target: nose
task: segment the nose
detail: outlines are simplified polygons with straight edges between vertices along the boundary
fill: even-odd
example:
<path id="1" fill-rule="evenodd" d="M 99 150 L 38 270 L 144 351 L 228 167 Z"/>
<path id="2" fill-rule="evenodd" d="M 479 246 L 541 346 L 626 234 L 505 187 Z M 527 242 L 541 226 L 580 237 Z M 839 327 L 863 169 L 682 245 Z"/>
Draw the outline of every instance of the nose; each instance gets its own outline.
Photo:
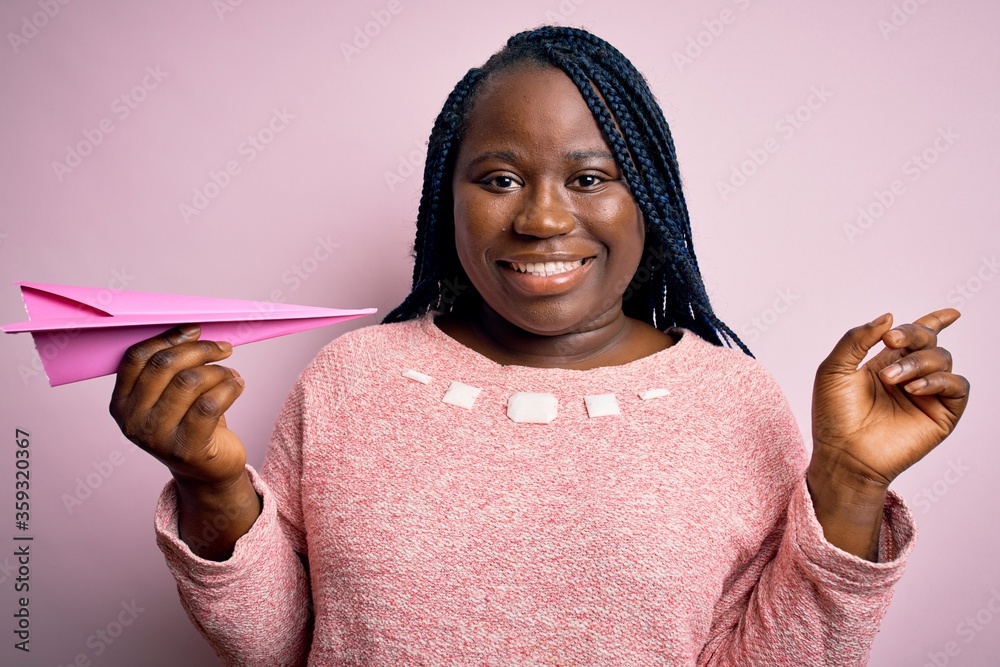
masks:
<path id="1" fill-rule="evenodd" d="M 544 238 L 565 234 L 572 230 L 575 225 L 575 218 L 571 210 L 562 187 L 555 184 L 537 184 L 525 187 L 524 204 L 513 223 L 513 232 L 523 235 Z"/>

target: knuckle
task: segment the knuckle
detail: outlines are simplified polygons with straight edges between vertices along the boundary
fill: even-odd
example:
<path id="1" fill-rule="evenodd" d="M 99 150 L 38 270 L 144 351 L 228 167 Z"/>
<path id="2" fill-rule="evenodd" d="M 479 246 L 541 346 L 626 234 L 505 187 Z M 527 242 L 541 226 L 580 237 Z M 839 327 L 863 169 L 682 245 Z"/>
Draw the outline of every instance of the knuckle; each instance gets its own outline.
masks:
<path id="1" fill-rule="evenodd" d="M 197 348 L 200 353 L 205 356 L 216 356 L 221 350 L 217 342 L 213 341 L 203 341 L 199 340 L 197 343 Z"/>
<path id="2" fill-rule="evenodd" d="M 150 358 L 150 354 L 146 346 L 142 343 L 137 343 L 127 349 L 123 357 L 123 366 L 144 366 Z"/>
<path id="3" fill-rule="evenodd" d="M 146 365 L 152 372 L 161 373 L 168 371 L 171 367 L 175 360 L 175 354 L 170 350 L 162 350 L 149 357 Z"/>
<path id="4" fill-rule="evenodd" d="M 147 431 L 139 421 L 130 418 L 122 422 L 121 427 L 122 432 L 125 437 L 138 445 L 141 444 L 144 448 L 148 437 Z"/>
<path id="5" fill-rule="evenodd" d="M 196 390 L 201 384 L 201 374 L 195 369 L 185 369 L 178 372 L 173 378 L 172 383 L 179 390 L 186 393 Z"/>
<path id="6" fill-rule="evenodd" d="M 221 414 L 219 401 L 211 396 L 203 395 L 197 399 L 192 408 L 195 412 L 196 416 L 207 419 L 214 418 Z"/>

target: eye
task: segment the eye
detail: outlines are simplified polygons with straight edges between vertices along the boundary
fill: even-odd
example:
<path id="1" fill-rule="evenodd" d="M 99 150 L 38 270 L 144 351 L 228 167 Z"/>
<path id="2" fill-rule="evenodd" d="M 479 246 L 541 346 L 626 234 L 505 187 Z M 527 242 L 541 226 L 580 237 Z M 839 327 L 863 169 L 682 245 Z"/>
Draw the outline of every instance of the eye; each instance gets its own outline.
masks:
<path id="1" fill-rule="evenodd" d="M 594 189 L 609 180 L 595 174 L 583 174 L 573 179 L 572 183 L 575 183 L 579 188 L 587 190 L 588 189 Z"/>
<path id="2" fill-rule="evenodd" d="M 491 190 L 498 191 L 505 191 L 512 190 L 520 186 L 513 176 L 499 174 L 479 181 L 480 184 Z"/>

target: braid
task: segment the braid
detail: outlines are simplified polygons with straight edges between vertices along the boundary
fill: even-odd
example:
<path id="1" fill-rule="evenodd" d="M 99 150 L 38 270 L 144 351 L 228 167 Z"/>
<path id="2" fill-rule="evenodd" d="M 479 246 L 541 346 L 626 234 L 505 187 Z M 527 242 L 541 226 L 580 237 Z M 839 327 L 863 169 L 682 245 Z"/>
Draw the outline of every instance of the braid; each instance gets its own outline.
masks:
<path id="1" fill-rule="evenodd" d="M 753 356 L 734 331 L 715 315 L 703 281 L 693 245 L 693 237 L 672 136 L 663 113 L 640 71 L 612 45 L 583 29 L 549 26 L 516 34 L 480 68 L 472 68 L 449 95 L 430 136 L 414 249 L 413 289 L 406 299 L 384 318 L 383 322 L 398 322 L 421 316 L 431 309 L 450 312 L 477 295 L 471 287 L 466 295 L 461 289 L 470 285 L 455 250 L 451 179 L 466 120 L 481 84 L 490 76 L 533 62 L 562 70 L 577 87 L 608 144 L 646 223 L 647 235 L 640 266 L 623 296 L 624 315 L 649 323 L 661 331 L 673 326 L 686 327 L 713 344 L 735 346 Z M 448 284 L 451 279 L 458 288 L 457 294 Z"/>
<path id="2" fill-rule="evenodd" d="M 485 71 L 475 68 L 468 72 L 452 91 L 436 120 L 428 142 L 428 154 L 425 162 L 423 188 L 417 218 L 417 228 L 414 252 L 413 288 L 407 298 L 384 318 L 383 323 L 409 320 L 422 315 L 430 308 L 441 308 L 443 282 L 453 276 L 460 285 L 464 275 L 454 247 L 454 235 L 451 205 L 451 174 L 458 148 L 459 136 L 466 114 L 465 107 L 472 94 L 484 77 Z"/>

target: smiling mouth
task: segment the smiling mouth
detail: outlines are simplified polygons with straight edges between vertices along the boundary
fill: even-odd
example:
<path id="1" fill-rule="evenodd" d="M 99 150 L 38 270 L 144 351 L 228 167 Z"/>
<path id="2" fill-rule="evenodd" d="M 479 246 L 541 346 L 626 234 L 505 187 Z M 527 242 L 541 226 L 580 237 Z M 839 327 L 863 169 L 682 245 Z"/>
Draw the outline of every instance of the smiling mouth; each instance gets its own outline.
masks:
<path id="1" fill-rule="evenodd" d="M 569 261 L 559 261 L 539 263 L 501 262 L 505 266 L 519 273 L 523 273 L 535 276 L 543 277 L 561 274 L 578 268 L 591 258 L 586 258 L 581 260 Z"/>

